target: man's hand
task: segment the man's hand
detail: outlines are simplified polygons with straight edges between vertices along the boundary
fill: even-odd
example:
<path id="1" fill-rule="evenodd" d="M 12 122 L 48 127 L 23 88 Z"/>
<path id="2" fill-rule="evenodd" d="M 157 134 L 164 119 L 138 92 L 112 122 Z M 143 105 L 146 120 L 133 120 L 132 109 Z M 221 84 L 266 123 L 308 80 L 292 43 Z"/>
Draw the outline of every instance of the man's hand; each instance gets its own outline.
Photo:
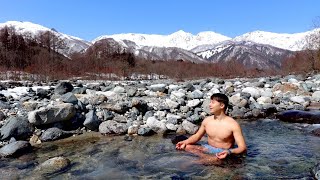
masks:
<path id="1" fill-rule="evenodd" d="M 181 141 L 176 144 L 176 149 L 179 150 L 184 150 L 186 148 L 186 144 L 185 141 Z"/>
<path id="2" fill-rule="evenodd" d="M 229 154 L 227 150 L 225 150 L 219 153 L 216 153 L 216 157 L 220 159 L 222 159 L 226 158 L 228 154 Z"/>

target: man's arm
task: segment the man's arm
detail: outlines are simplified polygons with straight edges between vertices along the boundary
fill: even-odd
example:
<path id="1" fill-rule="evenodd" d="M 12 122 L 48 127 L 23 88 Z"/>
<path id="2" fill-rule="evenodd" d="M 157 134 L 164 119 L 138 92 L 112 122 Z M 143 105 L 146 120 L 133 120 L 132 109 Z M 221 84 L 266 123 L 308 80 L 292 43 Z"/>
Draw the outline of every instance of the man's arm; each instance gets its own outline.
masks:
<path id="1" fill-rule="evenodd" d="M 237 123 L 236 122 L 233 128 L 233 134 L 235 141 L 237 145 L 237 148 L 228 149 L 216 154 L 216 155 L 219 159 L 223 159 L 227 157 L 228 155 L 233 154 L 240 154 L 246 151 L 247 148 L 246 145 L 242 131 L 240 125 Z"/>
<path id="2" fill-rule="evenodd" d="M 233 135 L 236 143 L 238 147 L 236 148 L 230 149 L 231 153 L 236 154 L 240 154 L 246 151 L 247 149 L 244 137 L 242 131 L 242 130 L 239 124 L 237 122 L 234 128 Z"/>
<path id="3" fill-rule="evenodd" d="M 183 141 L 181 141 L 176 144 L 176 149 L 182 150 L 185 149 L 186 145 L 191 144 L 193 144 L 197 142 L 202 138 L 205 133 L 205 124 L 206 118 L 201 124 L 200 128 L 198 130 L 195 134 L 191 136 L 187 139 Z"/>

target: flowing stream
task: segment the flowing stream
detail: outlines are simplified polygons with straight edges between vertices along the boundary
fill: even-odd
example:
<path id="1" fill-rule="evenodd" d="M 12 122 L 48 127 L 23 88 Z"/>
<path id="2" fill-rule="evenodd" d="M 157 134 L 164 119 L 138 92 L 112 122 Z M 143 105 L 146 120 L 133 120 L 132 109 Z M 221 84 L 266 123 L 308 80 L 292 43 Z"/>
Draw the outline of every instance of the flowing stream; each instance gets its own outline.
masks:
<path id="1" fill-rule="evenodd" d="M 135 136 L 131 141 L 125 141 L 123 136 L 103 136 L 98 133 L 89 133 L 52 142 L 42 143 L 39 148 L 35 148 L 32 152 L 15 159 L 11 158 L 0 159 L 0 179 L 40 179 L 44 177 L 52 179 L 290 179 L 311 178 L 311 170 L 320 159 L 320 138 L 310 134 L 311 125 L 304 125 L 290 124 L 275 120 L 258 120 L 256 121 L 243 121 L 241 124 L 248 148 L 248 152 L 245 157 L 233 158 L 216 165 L 204 165 L 193 163 L 198 157 L 183 151 L 176 151 L 172 143 L 169 135 L 165 137 L 157 135 L 146 137 Z M 41 174 L 41 172 L 35 170 L 38 165 L 48 159 L 57 156 L 63 156 L 68 158 L 71 162 L 70 166 L 62 171 L 51 174 Z"/>

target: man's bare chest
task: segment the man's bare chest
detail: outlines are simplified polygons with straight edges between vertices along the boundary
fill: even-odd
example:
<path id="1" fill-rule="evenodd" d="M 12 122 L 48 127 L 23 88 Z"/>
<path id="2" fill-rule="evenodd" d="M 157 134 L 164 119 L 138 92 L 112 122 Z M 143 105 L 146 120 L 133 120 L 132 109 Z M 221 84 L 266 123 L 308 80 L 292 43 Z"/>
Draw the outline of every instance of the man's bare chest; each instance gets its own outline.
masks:
<path id="1" fill-rule="evenodd" d="M 233 136 L 231 128 L 224 124 L 220 123 L 210 123 L 212 124 L 208 124 L 208 126 L 206 128 L 206 132 L 209 137 L 210 138 L 223 140 L 228 139 Z"/>

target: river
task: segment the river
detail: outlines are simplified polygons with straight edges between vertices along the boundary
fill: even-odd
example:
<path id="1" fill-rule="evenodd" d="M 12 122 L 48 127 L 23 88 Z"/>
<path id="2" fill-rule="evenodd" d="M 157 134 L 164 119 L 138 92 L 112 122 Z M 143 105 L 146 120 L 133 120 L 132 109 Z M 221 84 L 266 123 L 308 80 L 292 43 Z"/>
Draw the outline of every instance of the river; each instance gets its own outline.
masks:
<path id="1" fill-rule="evenodd" d="M 263 120 L 247 121 L 240 121 L 248 148 L 248 153 L 243 157 L 229 159 L 219 164 L 210 166 L 206 165 L 196 164 L 193 162 L 199 158 L 184 151 L 177 151 L 171 141 L 172 135 L 163 136 L 155 135 L 148 137 L 135 136 L 131 141 L 125 141 L 123 136 L 103 136 L 98 133 L 93 132 L 56 141 L 43 143 L 37 148 L 30 153 L 17 158 L 1 159 L 0 167 L 0 179 L 7 179 L 18 178 L 37 179 L 36 177 L 44 177 L 54 179 L 290 179 L 311 178 L 311 170 L 320 159 L 320 138 L 312 135 L 310 132 L 312 125 L 292 124 L 270 119 Z M 47 159 L 57 156 L 63 156 L 71 160 L 71 165 L 62 171 L 51 174 L 43 174 L 40 176 L 38 171 L 35 171 L 36 167 Z"/>

